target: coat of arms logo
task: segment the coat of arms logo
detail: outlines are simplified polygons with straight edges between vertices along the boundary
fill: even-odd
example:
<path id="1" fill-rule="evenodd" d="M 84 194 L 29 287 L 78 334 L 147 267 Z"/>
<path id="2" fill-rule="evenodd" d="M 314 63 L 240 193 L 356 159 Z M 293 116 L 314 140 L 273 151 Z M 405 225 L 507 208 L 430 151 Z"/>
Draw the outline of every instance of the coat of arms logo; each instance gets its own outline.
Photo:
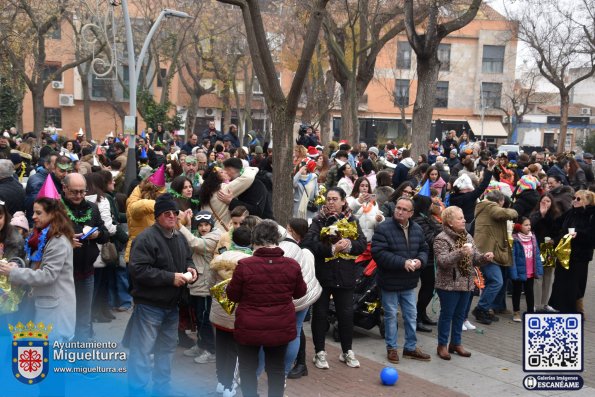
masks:
<path id="1" fill-rule="evenodd" d="M 40 382 L 46 378 L 49 370 L 49 343 L 48 336 L 53 328 L 51 324 L 46 326 L 42 321 L 37 324 L 30 321 L 25 326 L 20 322 L 14 326 L 9 323 L 9 329 L 12 334 L 12 366 L 13 374 L 17 380 L 25 384 L 35 384 Z"/>

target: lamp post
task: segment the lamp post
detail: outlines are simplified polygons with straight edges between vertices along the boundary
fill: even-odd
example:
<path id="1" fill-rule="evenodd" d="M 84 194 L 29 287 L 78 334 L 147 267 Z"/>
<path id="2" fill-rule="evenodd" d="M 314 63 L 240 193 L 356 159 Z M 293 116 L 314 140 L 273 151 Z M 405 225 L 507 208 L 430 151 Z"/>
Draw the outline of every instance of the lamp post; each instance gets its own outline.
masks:
<path id="1" fill-rule="evenodd" d="M 128 134 L 128 152 L 126 168 L 125 186 L 128 188 L 136 176 L 135 140 L 136 126 L 137 100 L 137 94 L 138 80 L 140 76 L 140 72 L 150 41 L 164 18 L 166 17 L 191 18 L 189 14 L 180 11 L 168 9 L 163 9 L 149 31 L 137 60 L 135 61 L 134 43 L 128 5 L 128 0 L 122 0 L 122 5 L 125 28 L 128 57 L 129 77 L 129 95 L 130 99 L 129 114 L 125 119 L 125 130 Z"/>

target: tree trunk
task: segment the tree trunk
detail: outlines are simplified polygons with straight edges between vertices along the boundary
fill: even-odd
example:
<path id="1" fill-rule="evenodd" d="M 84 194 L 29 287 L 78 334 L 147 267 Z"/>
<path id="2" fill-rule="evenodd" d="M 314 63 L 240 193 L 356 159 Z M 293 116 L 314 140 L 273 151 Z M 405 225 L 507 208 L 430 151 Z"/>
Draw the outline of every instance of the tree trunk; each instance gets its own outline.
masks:
<path id="1" fill-rule="evenodd" d="M 569 106 L 570 100 L 568 91 L 560 90 L 560 94 L 561 104 L 560 108 L 561 112 L 560 119 L 560 128 L 558 137 L 558 141 L 557 152 L 562 154 L 565 150 L 565 143 L 567 134 L 568 124 Z"/>
<path id="2" fill-rule="evenodd" d="M 418 58 L 417 69 L 417 76 L 418 82 L 416 98 L 414 105 L 411 130 L 412 142 L 411 153 L 414 159 L 421 154 L 425 154 L 428 149 L 428 142 L 430 138 L 433 112 L 440 63 L 437 57 L 437 51 L 432 56 L 426 59 Z"/>
<path id="3" fill-rule="evenodd" d="M 331 139 L 331 129 L 330 124 L 331 124 L 329 120 L 330 116 L 329 112 L 328 112 L 323 115 L 322 116 L 319 122 L 320 133 L 321 133 L 322 146 L 326 147 L 328 143 Z"/>
<path id="4" fill-rule="evenodd" d="M 343 88 L 341 111 L 341 138 L 347 140 L 352 147 L 357 144 L 359 140 L 358 104 L 358 100 L 359 96 L 357 92 L 356 84 L 355 80 L 349 79 Z"/>
<path id="5" fill-rule="evenodd" d="M 89 71 L 87 69 L 87 73 L 82 74 L 81 83 L 83 94 L 83 100 L 84 122 L 86 138 L 90 143 L 92 137 L 91 123 L 90 116 L 90 108 L 91 102 L 90 104 L 89 84 L 87 76 Z"/>
<path id="6" fill-rule="evenodd" d="M 45 126 L 44 96 L 44 89 L 43 85 L 39 84 L 31 92 L 32 100 L 33 104 L 34 126 L 34 132 L 38 135 L 38 139 L 40 143 L 41 137 L 41 133 Z"/>
<path id="7" fill-rule="evenodd" d="M 273 176 L 274 195 L 273 200 L 273 210 L 276 221 L 281 225 L 286 225 L 292 216 L 292 205 L 287 204 L 293 202 L 293 188 L 292 184 L 293 170 L 293 164 L 292 160 L 293 150 L 293 130 L 294 118 L 287 116 L 285 112 L 286 101 L 280 106 L 275 106 L 270 109 L 270 117 L 272 122 L 273 140 L 274 144 L 273 157 L 273 165 L 274 169 Z"/>

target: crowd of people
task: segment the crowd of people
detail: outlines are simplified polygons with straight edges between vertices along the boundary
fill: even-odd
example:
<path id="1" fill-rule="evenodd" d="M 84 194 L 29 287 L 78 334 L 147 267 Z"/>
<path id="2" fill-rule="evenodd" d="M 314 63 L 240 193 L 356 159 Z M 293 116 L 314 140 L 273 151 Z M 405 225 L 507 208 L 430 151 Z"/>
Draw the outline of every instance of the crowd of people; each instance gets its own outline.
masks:
<path id="1" fill-rule="evenodd" d="M 361 366 L 353 348 L 354 296 L 364 265 L 372 265 L 383 318 L 388 362 L 399 363 L 397 314 L 400 305 L 405 333 L 401 357 L 429 362 L 432 356 L 418 347 L 416 332 L 429 332 L 437 325 L 437 357 L 449 361 L 452 354 L 470 357 L 462 342 L 463 331 L 476 328 L 473 322 L 489 325 L 504 315 L 521 322 L 521 295 L 524 290 L 527 312 L 583 312 L 588 268 L 594 249 L 595 216 L 594 167 L 590 153 L 496 153 L 464 132 L 450 131 L 442 142 L 430 142 L 426 153 L 413 153 L 390 142 L 369 148 L 365 143 L 331 142 L 322 147 L 319 130 L 309 127 L 301 130 L 294 149 L 292 220 L 281 226 L 273 220 L 272 146 L 253 137 L 242 147 L 234 125 L 223 135 L 212 121 L 204 132 L 184 138 L 158 125 L 136 136 L 137 178 L 126 184 L 127 137 L 110 133 L 102 143 L 88 142 L 81 130 L 72 140 L 46 132 L 39 137 L 11 130 L 0 137 L 0 273 L 12 283 L 30 290 L 21 303 L 19 312 L 2 316 L 6 322 L 23 315 L 54 324 L 54 339 L 88 341 L 94 339 L 93 323 L 113 321 L 114 311 L 131 312 L 122 343 L 130 349 L 128 372 L 131 391 L 141 394 L 151 386 L 156 393 L 166 395 L 171 387 L 173 355 L 179 345 L 194 363 L 217 365 L 217 391 L 227 397 L 235 395 L 240 381 L 244 397 L 257 395 L 257 376 L 266 370 L 270 396 L 282 396 L 287 380 L 307 375 L 304 322 L 311 321 L 315 368 L 328 369 L 333 361 L 327 356 L 325 345 L 331 310 L 336 318 L 341 351 L 338 361 L 354 369 Z M 543 254 L 566 242 L 571 247 L 569 258 L 542 260 Z M 441 304 L 437 319 L 427 309 L 436 294 Z M 507 308 L 506 295 L 512 293 L 512 312 Z M 472 309 L 473 297 L 479 295 L 476 306 Z"/>

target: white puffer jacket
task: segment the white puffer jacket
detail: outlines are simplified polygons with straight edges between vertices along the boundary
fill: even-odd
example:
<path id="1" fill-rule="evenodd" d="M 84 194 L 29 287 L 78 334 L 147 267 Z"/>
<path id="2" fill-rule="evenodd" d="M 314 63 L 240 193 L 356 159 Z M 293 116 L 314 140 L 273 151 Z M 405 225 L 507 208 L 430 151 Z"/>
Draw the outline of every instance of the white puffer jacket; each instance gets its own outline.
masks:
<path id="1" fill-rule="evenodd" d="M 315 259 L 312 253 L 307 249 L 302 249 L 295 240 L 291 238 L 288 234 L 282 234 L 285 238 L 279 243 L 279 247 L 284 250 L 284 256 L 296 260 L 300 265 L 303 279 L 307 286 L 307 291 L 305 296 L 293 301 L 296 312 L 306 309 L 316 302 L 321 295 L 322 289 L 315 275 Z"/>
<path id="2" fill-rule="evenodd" d="M 371 242 L 372 238 L 374 234 L 375 227 L 380 223 L 384 221 L 384 217 L 375 201 L 373 206 L 369 212 L 364 213 L 364 206 L 359 202 L 357 198 L 351 196 L 347 198 L 347 202 L 349 206 L 352 211 L 353 215 L 358 221 L 361 228 L 368 242 Z M 377 221 L 376 216 L 381 215 L 383 220 Z"/>

